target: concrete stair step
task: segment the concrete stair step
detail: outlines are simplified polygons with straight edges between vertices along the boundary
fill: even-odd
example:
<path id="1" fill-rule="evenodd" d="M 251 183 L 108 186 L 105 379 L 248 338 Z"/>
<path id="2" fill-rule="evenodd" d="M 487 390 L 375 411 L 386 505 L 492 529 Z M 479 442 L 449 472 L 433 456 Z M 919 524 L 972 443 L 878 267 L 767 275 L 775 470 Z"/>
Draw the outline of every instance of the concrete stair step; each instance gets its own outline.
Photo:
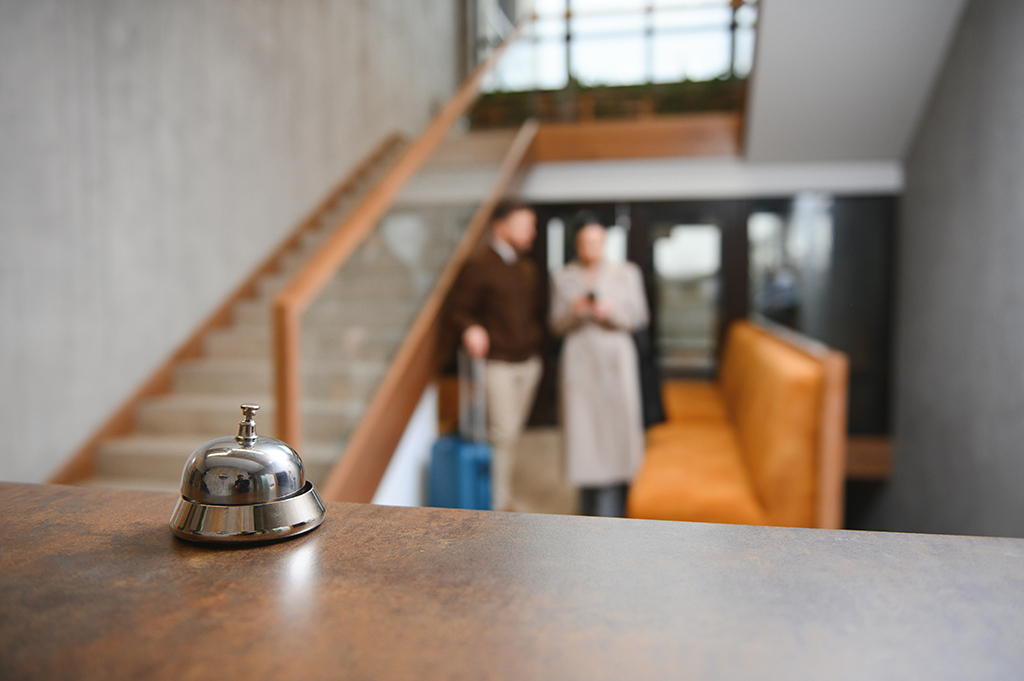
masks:
<path id="1" fill-rule="evenodd" d="M 398 272 L 389 272 L 371 271 L 358 276 L 347 273 L 332 278 L 318 294 L 318 298 L 328 298 L 341 300 L 366 299 L 377 300 L 406 298 L 414 294 L 413 277 L 414 273 L 405 270 Z M 292 280 L 292 274 L 282 272 L 264 276 L 257 285 L 258 298 L 268 302 Z"/>
<path id="2" fill-rule="evenodd" d="M 379 328 L 395 327 L 404 329 L 412 323 L 419 308 L 418 302 L 406 299 L 362 300 L 342 300 L 318 299 L 313 302 L 303 315 L 303 323 L 308 328 L 314 328 L 322 323 L 328 328 L 335 328 L 339 325 L 350 325 L 354 324 Z"/>
<path id="3" fill-rule="evenodd" d="M 379 258 L 368 257 L 361 259 L 357 258 L 358 253 L 350 258 L 338 271 L 338 276 L 346 276 L 352 278 L 356 278 L 364 276 L 401 276 L 409 271 L 409 266 L 396 258 Z M 316 249 L 295 249 L 283 255 L 280 260 L 280 268 L 278 272 L 291 277 L 314 253 Z"/>
<path id="4" fill-rule="evenodd" d="M 193 451 L 211 438 L 201 434 L 156 436 L 152 435 L 133 434 L 128 436 L 104 440 L 98 444 L 96 452 L 96 468 L 98 476 L 111 479 L 135 478 L 153 480 L 180 480 L 183 467 Z"/>
<path id="5" fill-rule="evenodd" d="M 332 232 L 332 226 L 336 223 L 332 220 L 321 218 L 317 229 L 310 230 L 301 235 L 297 248 L 299 251 L 308 255 L 318 249 L 330 236 Z"/>
<path id="6" fill-rule="evenodd" d="M 374 300 L 339 300 L 325 298 L 315 300 L 303 314 L 302 319 L 303 329 L 312 329 L 321 328 L 327 331 L 355 325 L 377 328 L 395 327 L 406 328 L 413 320 L 418 306 L 409 299 L 401 300 L 386 299 Z M 233 315 L 237 326 L 269 326 L 271 319 L 271 306 L 269 301 L 257 298 L 240 300 L 235 306 Z"/>
<path id="7" fill-rule="evenodd" d="M 183 362 L 175 368 L 175 391 L 182 393 L 217 395 L 258 394 L 273 394 L 273 368 L 269 359 L 231 358 L 218 358 L 214 357 Z M 344 362 L 316 360 L 305 363 L 303 373 L 303 394 L 310 398 L 340 400 L 367 399 L 385 373 L 387 365 L 381 361 L 354 361 Z"/>
<path id="8" fill-rule="evenodd" d="M 119 485 L 126 480 L 137 480 L 170 486 L 171 491 L 179 489 L 182 470 L 193 451 L 211 438 L 199 434 L 187 435 L 135 435 L 102 441 L 97 448 L 97 478 Z M 307 478 L 317 483 L 324 478 L 343 450 L 343 443 L 310 442 L 299 452 Z"/>
<path id="9" fill-rule="evenodd" d="M 350 324 L 319 332 L 307 326 L 303 327 L 302 342 L 302 354 L 304 361 L 324 359 L 337 361 L 358 360 L 390 360 L 404 337 L 405 329 L 387 328 L 376 328 L 354 324 Z M 267 359 L 271 358 L 272 340 L 269 324 L 259 326 L 239 325 L 209 332 L 205 339 L 205 352 L 208 357 L 223 358 L 246 358 Z"/>
<path id="10" fill-rule="evenodd" d="M 282 272 L 286 275 L 293 273 L 335 230 L 339 223 L 349 215 L 357 205 L 399 158 L 406 148 L 405 144 L 397 146 L 389 153 L 384 155 L 363 177 L 356 179 L 346 192 L 337 198 L 334 204 L 318 217 L 316 226 L 301 236 L 298 247 L 282 257 L 279 262 Z"/>
<path id="11" fill-rule="evenodd" d="M 388 366 L 383 360 L 359 360 L 345 362 L 323 361 L 308 361 L 303 364 L 303 394 L 312 399 L 339 401 L 357 401 L 367 404 L 386 373 Z"/>
<path id="12" fill-rule="evenodd" d="M 330 209 L 320 216 L 316 230 L 310 232 L 321 231 L 329 233 L 335 229 L 341 221 L 345 219 L 352 211 L 369 188 L 365 183 L 355 185 L 350 192 L 342 196 Z"/>
<path id="13" fill-rule="evenodd" d="M 400 274 L 372 271 L 357 275 L 343 271 L 326 285 L 321 295 L 337 299 L 364 300 L 407 300 L 417 294 L 415 284 L 416 272 L 406 270 Z"/>
<path id="14" fill-rule="evenodd" d="M 290 275 L 296 271 L 308 258 L 308 253 L 304 253 L 299 249 L 292 249 L 281 256 L 278 261 L 279 267 L 279 272 Z"/>
<path id="15" fill-rule="evenodd" d="M 392 271 L 396 272 L 408 269 L 411 265 L 393 253 L 385 237 L 378 231 L 373 231 L 351 256 L 341 269 L 341 273 L 350 272 L 361 274 Z M 281 271 L 289 274 L 297 270 L 330 236 L 333 229 L 321 228 L 303 235 L 298 246 L 280 258 Z M 432 236 L 423 244 L 414 264 L 423 267 L 436 267 L 447 260 L 461 231 L 457 232 L 452 239 L 437 238 L 436 232 L 444 230 L 428 227 Z"/>
<path id="16" fill-rule="evenodd" d="M 180 493 L 180 481 L 173 481 L 169 479 L 163 479 L 155 480 L 143 477 L 132 478 L 124 477 L 112 477 L 101 475 L 97 475 L 91 478 L 75 483 L 76 486 L 95 488 L 102 488 L 125 489 L 156 492 L 173 493 Z M 180 479 L 181 470 L 178 474 Z"/>
<path id="17" fill-rule="evenodd" d="M 264 395 L 245 395 L 227 396 L 172 393 L 142 401 L 136 411 L 137 433 L 147 435 L 179 435 L 186 433 L 202 437 L 202 441 L 221 436 L 232 435 L 237 432 L 237 424 L 241 417 L 239 406 L 244 403 L 255 403 L 261 406 L 256 418 L 258 434 L 276 437 L 276 404 L 271 397 Z M 347 436 L 357 423 L 366 406 L 359 401 L 305 400 L 303 404 L 304 435 L 311 441 L 337 441 Z"/>
<path id="18" fill-rule="evenodd" d="M 320 217 L 319 224 L 320 228 L 330 232 L 356 207 L 361 199 L 371 190 L 398 159 L 405 150 L 406 145 L 399 145 L 395 150 L 385 156 L 362 177 L 356 180 L 334 206 Z"/>

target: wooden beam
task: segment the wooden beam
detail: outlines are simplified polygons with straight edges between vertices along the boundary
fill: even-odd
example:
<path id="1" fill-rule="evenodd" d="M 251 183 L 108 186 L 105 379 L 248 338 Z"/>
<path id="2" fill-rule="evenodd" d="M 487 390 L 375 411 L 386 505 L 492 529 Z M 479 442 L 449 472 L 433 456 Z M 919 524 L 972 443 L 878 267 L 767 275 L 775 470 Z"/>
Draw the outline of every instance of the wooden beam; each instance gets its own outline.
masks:
<path id="1" fill-rule="evenodd" d="M 660 116 L 628 120 L 591 121 L 574 123 L 548 123 L 540 125 L 534 150 L 536 162 L 544 162 L 693 156 L 737 156 L 741 150 L 742 115 L 737 113 L 710 113 L 703 114 Z"/>
<path id="2" fill-rule="evenodd" d="M 529 120 L 521 129 L 507 153 L 491 191 L 475 212 L 463 236 L 414 322 L 368 408 L 354 432 L 344 453 L 320 489 L 321 496 L 328 501 L 370 502 L 426 385 L 436 375 L 438 359 L 438 340 L 443 304 L 464 263 L 485 232 L 494 206 L 506 193 L 517 177 L 520 167 L 528 157 L 538 126 Z"/>
<path id="3" fill-rule="evenodd" d="M 280 257 L 297 246 L 305 233 L 317 227 L 320 219 L 344 194 L 349 192 L 379 162 L 404 142 L 400 134 L 392 134 L 356 165 L 355 169 L 333 188 L 327 194 L 225 300 L 222 304 L 201 323 L 186 340 L 167 357 L 160 365 L 72 455 L 47 481 L 53 484 L 72 484 L 95 476 L 95 459 L 97 446 L 102 440 L 126 435 L 134 431 L 136 408 L 142 400 L 169 392 L 172 388 L 175 367 L 182 361 L 202 357 L 205 334 L 215 329 L 226 327 L 232 323 L 234 307 L 239 301 L 257 295 L 257 283 L 262 277 L 279 269 Z"/>

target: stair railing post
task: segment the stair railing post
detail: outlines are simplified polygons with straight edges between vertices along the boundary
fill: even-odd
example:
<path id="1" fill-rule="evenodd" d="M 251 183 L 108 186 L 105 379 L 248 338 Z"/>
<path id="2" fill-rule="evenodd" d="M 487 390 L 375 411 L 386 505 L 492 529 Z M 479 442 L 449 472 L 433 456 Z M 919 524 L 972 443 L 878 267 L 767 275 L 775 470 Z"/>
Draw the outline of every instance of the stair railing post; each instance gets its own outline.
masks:
<path id="1" fill-rule="evenodd" d="M 298 451 L 302 451 L 301 368 L 301 308 L 286 298 L 279 296 L 273 300 L 274 361 L 277 419 L 277 437 Z"/>

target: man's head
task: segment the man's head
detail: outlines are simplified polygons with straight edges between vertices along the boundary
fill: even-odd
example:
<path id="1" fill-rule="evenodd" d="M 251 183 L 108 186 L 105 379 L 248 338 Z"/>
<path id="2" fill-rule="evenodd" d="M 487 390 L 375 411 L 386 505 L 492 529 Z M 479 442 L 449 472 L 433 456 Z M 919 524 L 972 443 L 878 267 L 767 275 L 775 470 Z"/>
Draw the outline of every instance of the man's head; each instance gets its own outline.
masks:
<path id="1" fill-rule="evenodd" d="M 517 200 L 507 199 L 499 202 L 492 214 L 491 221 L 492 232 L 494 237 L 512 246 L 517 252 L 522 253 L 529 251 L 533 244 L 536 234 L 536 216 L 532 208 Z"/>
<path id="2" fill-rule="evenodd" d="M 589 222 L 581 227 L 577 232 L 575 244 L 578 257 L 585 266 L 590 266 L 600 262 L 603 256 L 606 233 L 604 227 L 596 222 Z"/>

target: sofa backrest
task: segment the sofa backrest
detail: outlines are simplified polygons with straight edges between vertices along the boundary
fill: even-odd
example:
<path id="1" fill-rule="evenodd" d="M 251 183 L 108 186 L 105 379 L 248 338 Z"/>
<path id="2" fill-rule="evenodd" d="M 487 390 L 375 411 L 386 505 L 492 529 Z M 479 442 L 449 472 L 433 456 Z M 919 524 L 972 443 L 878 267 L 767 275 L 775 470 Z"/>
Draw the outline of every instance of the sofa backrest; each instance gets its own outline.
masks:
<path id="1" fill-rule="evenodd" d="M 821 361 L 747 322 L 740 321 L 730 327 L 722 359 L 719 384 L 737 434 L 753 486 L 772 524 L 791 526 L 812 526 L 816 525 L 818 459 L 824 368 Z"/>

